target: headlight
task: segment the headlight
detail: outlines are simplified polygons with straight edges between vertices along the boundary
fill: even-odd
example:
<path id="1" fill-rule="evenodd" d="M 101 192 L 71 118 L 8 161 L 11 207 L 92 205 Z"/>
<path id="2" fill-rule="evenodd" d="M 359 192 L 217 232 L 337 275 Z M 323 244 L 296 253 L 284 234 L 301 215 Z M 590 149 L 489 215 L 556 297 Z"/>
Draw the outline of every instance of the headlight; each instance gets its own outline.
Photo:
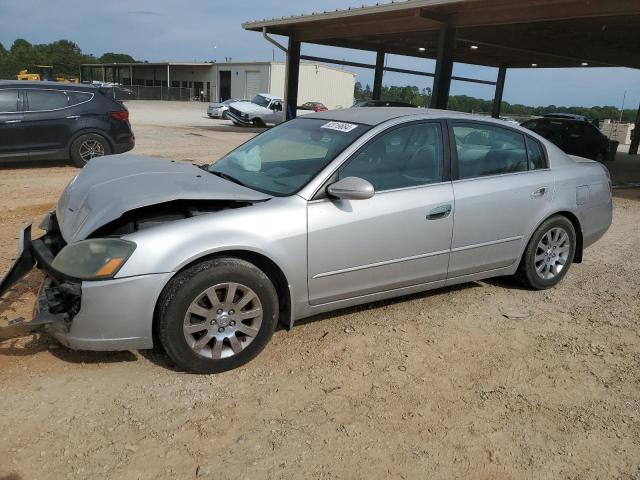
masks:
<path id="1" fill-rule="evenodd" d="M 249 115 L 247 113 L 243 113 L 240 115 L 244 118 L 248 118 Z"/>
<path id="2" fill-rule="evenodd" d="M 124 264 L 136 248 L 136 243 L 119 239 L 91 239 L 68 245 L 61 250 L 52 262 L 52 267 L 62 273 L 71 277 L 83 280 L 98 280 L 112 278 Z"/>

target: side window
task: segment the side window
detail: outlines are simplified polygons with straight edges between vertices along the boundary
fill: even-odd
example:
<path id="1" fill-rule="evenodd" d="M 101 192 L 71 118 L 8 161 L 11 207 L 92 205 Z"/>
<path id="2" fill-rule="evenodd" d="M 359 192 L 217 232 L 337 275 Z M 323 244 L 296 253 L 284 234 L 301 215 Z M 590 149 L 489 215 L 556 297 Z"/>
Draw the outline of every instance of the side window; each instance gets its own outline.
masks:
<path id="1" fill-rule="evenodd" d="M 0 112 L 19 112 L 19 97 L 17 89 L 2 89 L 0 92 Z"/>
<path id="2" fill-rule="evenodd" d="M 579 138 L 584 136 L 584 125 L 580 123 L 570 123 L 567 128 L 567 135 L 572 138 Z"/>
<path id="3" fill-rule="evenodd" d="M 443 181 L 444 162 L 442 132 L 440 123 L 415 123 L 410 125 L 393 129 L 383 134 L 372 141 L 353 157 L 339 172 L 339 178 L 353 176 L 365 179 L 373 185 L 376 191 L 380 191 L 413 186 L 424 185 Z"/>
<path id="4" fill-rule="evenodd" d="M 529 137 L 526 137 L 527 151 L 528 160 L 529 164 L 529 170 L 541 169 L 546 168 L 546 161 L 543 149 L 539 142 Z"/>
<path id="5" fill-rule="evenodd" d="M 91 93 L 81 92 L 66 92 L 69 99 L 68 105 L 71 106 L 77 105 L 88 101 L 92 99 L 93 95 Z"/>
<path id="6" fill-rule="evenodd" d="M 524 171 L 528 170 L 528 161 L 523 134 L 499 127 L 474 123 L 464 123 L 460 122 L 453 125 L 458 161 L 458 172 L 461 179 Z"/>
<path id="7" fill-rule="evenodd" d="M 28 111 L 44 111 L 60 109 L 68 106 L 68 99 L 66 93 L 62 91 L 50 90 L 26 90 L 28 101 Z"/>
<path id="8" fill-rule="evenodd" d="M 599 129 L 594 126 L 590 124 L 586 124 L 585 126 L 584 124 L 585 132 L 589 137 L 597 137 L 601 136 L 601 133 Z"/>

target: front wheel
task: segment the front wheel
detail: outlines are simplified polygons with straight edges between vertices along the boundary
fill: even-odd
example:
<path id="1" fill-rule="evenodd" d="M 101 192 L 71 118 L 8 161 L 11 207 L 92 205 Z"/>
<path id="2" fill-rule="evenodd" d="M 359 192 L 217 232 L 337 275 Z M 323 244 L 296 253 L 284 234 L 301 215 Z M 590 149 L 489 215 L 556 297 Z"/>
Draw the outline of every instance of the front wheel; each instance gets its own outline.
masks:
<path id="1" fill-rule="evenodd" d="M 551 288 L 560 282 L 565 276 L 573 261 L 576 245 L 576 235 L 574 225 L 564 216 L 556 215 L 542 223 L 535 232 L 529 242 L 525 251 L 518 271 L 516 275 L 525 286 L 539 290 Z"/>
<path id="2" fill-rule="evenodd" d="M 278 315 L 278 300 L 274 286 L 267 276 L 253 264 L 239 258 L 216 258 L 193 266 L 175 276 L 159 298 L 157 332 L 161 343 L 168 356 L 182 369 L 196 373 L 216 373 L 239 367 L 252 359 L 266 346 L 274 331 Z"/>

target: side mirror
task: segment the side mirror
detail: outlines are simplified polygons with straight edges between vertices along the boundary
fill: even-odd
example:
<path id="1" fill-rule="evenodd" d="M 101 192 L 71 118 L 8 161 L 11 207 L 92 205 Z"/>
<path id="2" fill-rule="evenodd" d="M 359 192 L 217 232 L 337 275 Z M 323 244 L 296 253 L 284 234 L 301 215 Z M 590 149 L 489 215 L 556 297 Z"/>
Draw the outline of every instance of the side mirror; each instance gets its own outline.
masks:
<path id="1" fill-rule="evenodd" d="M 375 190 L 372 184 L 366 180 L 358 177 L 346 177 L 332 184 L 327 187 L 327 192 L 330 196 L 342 199 L 355 200 L 363 200 L 373 197 Z"/>

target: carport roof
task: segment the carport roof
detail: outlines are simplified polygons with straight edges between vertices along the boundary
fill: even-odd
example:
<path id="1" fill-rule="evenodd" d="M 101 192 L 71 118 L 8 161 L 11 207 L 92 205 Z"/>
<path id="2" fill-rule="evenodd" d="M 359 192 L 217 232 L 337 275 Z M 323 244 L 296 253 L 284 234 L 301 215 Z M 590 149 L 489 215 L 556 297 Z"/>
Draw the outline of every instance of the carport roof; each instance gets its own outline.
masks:
<path id="1" fill-rule="evenodd" d="M 640 68 L 640 0 L 502 0 L 408 0 L 335 11 L 249 22 L 242 24 L 244 29 L 288 36 L 300 42 L 375 51 L 435 59 L 437 55 L 438 34 L 442 26 L 446 25 L 456 29 L 456 42 L 453 55 L 454 62 L 492 66 L 507 66 L 511 68 L 538 66 L 543 67 L 616 66 Z"/>

